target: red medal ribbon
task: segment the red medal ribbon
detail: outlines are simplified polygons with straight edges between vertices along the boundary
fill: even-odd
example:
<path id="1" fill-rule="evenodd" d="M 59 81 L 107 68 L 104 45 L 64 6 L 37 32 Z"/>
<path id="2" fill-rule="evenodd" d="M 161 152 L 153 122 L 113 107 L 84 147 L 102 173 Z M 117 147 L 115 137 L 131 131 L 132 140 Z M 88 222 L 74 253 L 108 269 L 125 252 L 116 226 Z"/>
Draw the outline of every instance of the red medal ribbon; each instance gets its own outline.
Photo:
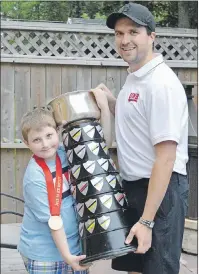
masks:
<path id="1" fill-rule="evenodd" d="M 49 168 L 46 163 L 44 159 L 39 157 L 35 155 L 33 155 L 34 158 L 37 163 L 42 169 L 44 173 L 46 181 L 48 195 L 48 199 L 49 203 L 51 216 L 59 216 L 60 214 L 61 203 L 62 195 L 63 178 L 62 177 L 62 168 L 60 159 L 57 153 L 56 156 L 56 180 L 55 185 L 54 187 L 53 178 Z"/>

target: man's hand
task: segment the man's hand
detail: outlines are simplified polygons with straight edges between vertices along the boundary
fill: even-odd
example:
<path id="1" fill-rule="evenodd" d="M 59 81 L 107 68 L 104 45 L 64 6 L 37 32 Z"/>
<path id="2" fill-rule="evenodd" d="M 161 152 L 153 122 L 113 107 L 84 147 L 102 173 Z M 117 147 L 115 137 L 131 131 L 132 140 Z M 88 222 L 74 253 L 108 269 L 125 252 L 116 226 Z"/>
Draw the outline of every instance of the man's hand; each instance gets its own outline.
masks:
<path id="1" fill-rule="evenodd" d="M 84 255 L 77 256 L 73 255 L 70 255 L 70 257 L 68 257 L 66 261 L 68 265 L 69 264 L 73 269 L 73 270 L 78 271 L 83 271 L 89 268 L 92 264 L 87 265 L 85 266 L 81 266 L 79 265 L 80 261 L 86 258 L 86 256 Z"/>
<path id="2" fill-rule="evenodd" d="M 139 253 L 143 254 L 147 252 L 151 246 L 152 240 L 152 229 L 151 229 L 146 226 L 141 224 L 142 223 L 137 222 L 131 229 L 127 237 L 125 242 L 126 244 L 130 244 L 134 237 L 134 235 L 137 239 L 138 241 L 138 247 L 136 251 L 133 253 Z"/>
<path id="3" fill-rule="evenodd" d="M 91 89 L 90 92 L 92 92 L 96 100 L 97 104 L 101 111 L 102 110 L 105 108 L 109 109 L 108 104 L 107 96 L 106 95 L 103 90 L 99 88 L 94 88 L 96 89 Z"/>
<path id="4" fill-rule="evenodd" d="M 106 85 L 102 83 L 98 85 L 95 89 L 100 89 L 104 91 L 107 97 L 108 101 L 111 101 L 112 99 L 116 99 L 115 98 L 111 92 L 106 86 Z"/>
<path id="5" fill-rule="evenodd" d="M 115 115 L 115 111 L 116 99 L 109 89 L 102 83 L 100 84 L 94 89 L 92 90 L 102 90 L 106 96 L 108 101 L 109 108 L 111 112 L 113 115 L 114 117 Z"/>

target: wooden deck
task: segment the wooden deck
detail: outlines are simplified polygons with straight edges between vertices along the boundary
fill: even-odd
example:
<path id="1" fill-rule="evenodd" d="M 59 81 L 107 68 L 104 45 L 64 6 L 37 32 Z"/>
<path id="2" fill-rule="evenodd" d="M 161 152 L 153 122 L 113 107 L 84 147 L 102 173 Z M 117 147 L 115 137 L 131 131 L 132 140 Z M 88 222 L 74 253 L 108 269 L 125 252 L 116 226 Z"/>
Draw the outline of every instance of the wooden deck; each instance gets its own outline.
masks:
<path id="1" fill-rule="evenodd" d="M 26 274 L 26 272 L 20 255 L 17 250 L 13 249 L 1 248 L 1 274 Z M 20 224 L 10 224 L 8 225 L 1 225 L 1 243 L 17 243 L 19 238 L 19 234 Z M 182 253 L 181 260 L 181 265 L 180 274 L 197 274 L 197 256 Z M 90 269 L 90 274 L 125 274 L 125 272 L 121 272 L 115 271 L 111 269 L 111 260 L 101 260 L 103 261 L 95 262 Z"/>

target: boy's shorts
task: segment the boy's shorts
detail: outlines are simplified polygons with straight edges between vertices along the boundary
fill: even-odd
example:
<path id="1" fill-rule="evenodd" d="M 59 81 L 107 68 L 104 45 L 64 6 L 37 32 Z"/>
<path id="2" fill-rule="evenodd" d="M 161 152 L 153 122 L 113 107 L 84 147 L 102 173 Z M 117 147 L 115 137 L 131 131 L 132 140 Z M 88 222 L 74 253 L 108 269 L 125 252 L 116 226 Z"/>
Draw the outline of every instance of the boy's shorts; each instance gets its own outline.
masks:
<path id="1" fill-rule="evenodd" d="M 112 260 L 112 268 L 116 270 L 132 272 L 133 271 L 145 274 L 177 274 L 179 273 L 181 249 L 184 229 L 184 223 L 188 205 L 188 183 L 187 176 L 181 175 L 173 171 L 171 178 L 166 194 L 156 214 L 154 227 L 152 231 L 152 245 L 148 252 L 144 254 L 138 254 L 130 253 L 127 255 L 116 258 Z M 138 221 L 143 212 L 147 195 L 149 179 L 142 179 L 137 181 L 131 182 L 123 181 L 124 190 L 130 207 L 129 212 L 134 220 Z M 133 226 L 136 223 L 132 223 Z"/>
<path id="2" fill-rule="evenodd" d="M 32 260 L 21 255 L 26 269 L 29 274 L 89 274 L 89 272 L 88 270 L 84 271 L 74 271 L 71 266 L 70 266 L 63 261 L 53 262 L 44 262 L 33 260 Z"/>

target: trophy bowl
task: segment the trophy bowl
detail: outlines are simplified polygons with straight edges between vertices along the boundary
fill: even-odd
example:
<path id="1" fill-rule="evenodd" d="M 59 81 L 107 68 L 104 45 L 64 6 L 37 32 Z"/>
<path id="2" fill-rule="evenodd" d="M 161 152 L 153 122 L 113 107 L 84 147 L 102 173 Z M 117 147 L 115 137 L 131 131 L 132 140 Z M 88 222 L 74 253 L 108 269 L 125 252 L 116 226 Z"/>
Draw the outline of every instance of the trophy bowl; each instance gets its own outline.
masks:
<path id="1" fill-rule="evenodd" d="M 89 118 L 94 118 L 97 120 L 101 119 L 100 118 L 100 110 L 97 105 L 95 98 L 92 92 L 88 90 L 77 90 L 79 91 L 74 91 L 63 94 L 55 98 L 48 103 L 48 105 L 52 107 L 53 111 L 54 118 L 57 125 L 59 126 L 63 125 L 63 120 L 67 123 L 71 121 L 79 120 Z"/>

